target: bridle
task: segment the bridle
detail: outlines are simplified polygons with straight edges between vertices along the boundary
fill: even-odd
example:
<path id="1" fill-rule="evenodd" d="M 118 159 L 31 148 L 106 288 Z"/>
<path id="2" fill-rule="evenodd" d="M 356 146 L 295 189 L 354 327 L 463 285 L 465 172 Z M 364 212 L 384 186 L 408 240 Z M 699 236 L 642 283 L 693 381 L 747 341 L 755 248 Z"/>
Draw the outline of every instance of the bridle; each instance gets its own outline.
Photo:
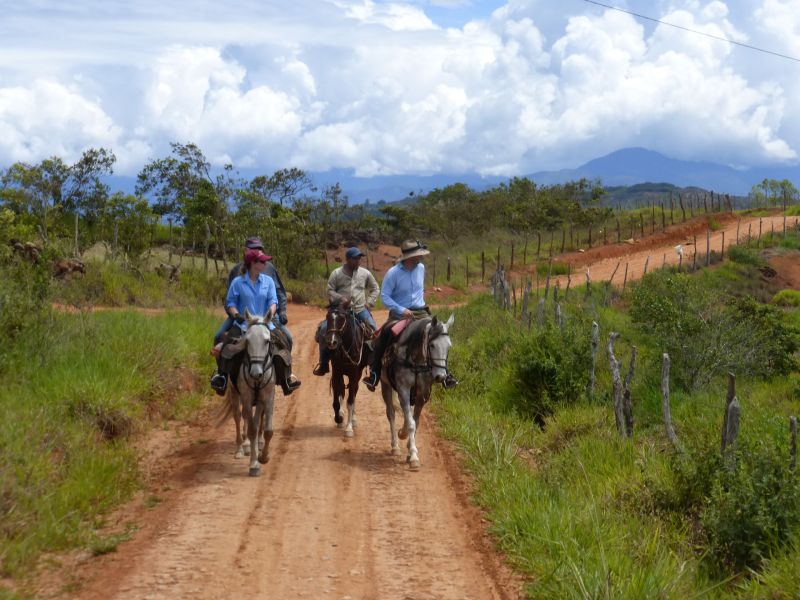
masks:
<path id="1" fill-rule="evenodd" d="M 244 362 L 244 367 L 245 381 L 250 388 L 257 392 L 269 385 L 275 379 L 275 370 L 270 368 L 272 366 L 271 340 L 267 342 L 267 353 L 263 356 L 250 356 L 249 351 L 245 351 Z M 255 379 L 250 375 L 250 365 L 262 365 L 262 374 L 259 378 Z M 248 324 L 248 328 L 252 328 L 260 326 L 268 327 L 268 323 L 262 320 Z M 270 377 L 265 381 L 263 375 L 270 369 Z"/>
<path id="2" fill-rule="evenodd" d="M 363 352 L 363 339 L 359 342 L 357 333 L 353 330 L 352 342 L 349 348 L 345 348 L 343 344 L 344 340 L 344 331 L 348 324 L 348 316 L 352 317 L 353 324 L 357 327 L 355 312 L 351 309 L 347 312 L 337 309 L 331 309 L 329 312 L 332 318 L 332 323 L 328 328 L 325 335 L 327 344 L 327 338 L 338 334 L 342 341 L 342 345 L 339 346 L 348 362 L 355 366 L 359 365 L 361 361 Z M 358 358 L 354 361 L 352 357 L 353 353 L 356 346 L 358 346 Z M 341 326 L 337 328 L 337 323 L 340 316 L 342 320 Z"/>
<path id="3" fill-rule="evenodd" d="M 401 365 L 407 368 L 417 375 L 431 372 L 435 368 L 441 368 L 448 372 L 449 366 L 449 355 L 444 358 L 434 358 L 430 350 L 432 345 L 435 340 L 441 337 L 445 337 L 450 338 L 450 334 L 445 331 L 440 331 L 423 341 L 422 351 L 423 361 L 419 363 L 410 361 L 406 359 L 399 361 Z"/>

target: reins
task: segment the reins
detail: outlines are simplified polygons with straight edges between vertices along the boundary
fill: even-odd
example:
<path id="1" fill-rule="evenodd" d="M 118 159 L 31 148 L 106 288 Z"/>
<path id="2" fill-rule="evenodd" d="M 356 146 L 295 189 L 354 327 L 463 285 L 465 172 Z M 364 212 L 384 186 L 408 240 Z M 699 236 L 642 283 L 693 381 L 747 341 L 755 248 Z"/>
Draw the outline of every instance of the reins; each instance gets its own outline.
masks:
<path id="1" fill-rule="evenodd" d="M 326 338 L 328 334 L 339 334 L 342 340 L 341 352 L 352 366 L 358 366 L 362 360 L 364 342 L 363 337 L 358 344 L 358 336 L 353 329 L 351 344 L 348 349 L 344 347 L 344 332 L 348 324 L 348 317 L 351 317 L 351 322 L 354 328 L 359 326 L 352 310 L 348 313 L 341 314 L 343 321 L 341 328 L 329 327 L 326 333 Z M 352 358 L 352 352 L 355 346 L 358 346 L 358 358 L 354 361 Z M 340 313 L 334 310 L 330 312 L 333 316 L 334 326 Z"/>
<path id="2" fill-rule="evenodd" d="M 261 364 L 264 374 L 272 365 L 272 355 L 271 351 L 272 341 L 270 340 L 267 344 L 267 354 L 263 356 L 251 356 L 246 350 L 243 363 L 244 371 L 244 379 L 250 389 L 257 393 L 274 381 L 275 377 L 275 370 L 271 368 L 270 377 L 264 382 L 263 375 L 257 380 L 253 379 L 249 374 L 250 366 L 254 364 Z M 268 323 L 261 321 L 249 324 L 249 327 L 263 326 L 268 328 Z"/>

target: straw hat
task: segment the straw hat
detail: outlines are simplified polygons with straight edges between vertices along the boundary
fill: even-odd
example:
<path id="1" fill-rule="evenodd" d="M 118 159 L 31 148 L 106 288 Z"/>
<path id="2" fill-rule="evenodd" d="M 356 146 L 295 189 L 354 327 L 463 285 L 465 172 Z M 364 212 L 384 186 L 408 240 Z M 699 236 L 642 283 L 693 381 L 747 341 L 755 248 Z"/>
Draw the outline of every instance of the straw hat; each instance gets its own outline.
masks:
<path id="1" fill-rule="evenodd" d="M 431 253 L 427 249 L 427 247 L 418 240 L 406 240 L 401 245 L 401 256 L 398 260 L 398 262 L 402 262 L 404 260 L 415 257 L 427 255 Z"/>

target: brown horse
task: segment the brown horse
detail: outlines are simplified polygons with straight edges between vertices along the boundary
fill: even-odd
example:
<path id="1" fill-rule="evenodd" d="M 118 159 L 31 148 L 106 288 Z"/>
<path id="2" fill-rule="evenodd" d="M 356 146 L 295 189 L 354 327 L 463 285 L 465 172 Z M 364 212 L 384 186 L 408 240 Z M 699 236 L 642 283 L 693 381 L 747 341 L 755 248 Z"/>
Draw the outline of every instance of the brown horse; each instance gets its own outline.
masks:
<path id="1" fill-rule="evenodd" d="M 365 345 L 365 331 L 352 309 L 345 309 L 339 306 L 331 306 L 326 316 L 327 328 L 324 338 L 328 349 L 331 353 L 331 364 L 332 368 L 331 385 L 333 396 L 334 419 L 338 427 L 345 428 L 344 437 L 353 437 L 353 427 L 355 423 L 355 400 L 363 370 L 371 361 L 371 349 Z M 348 392 L 347 401 L 348 412 L 346 425 L 345 425 L 342 405 L 346 388 Z M 344 381 L 345 375 L 349 379 L 346 386 Z"/>

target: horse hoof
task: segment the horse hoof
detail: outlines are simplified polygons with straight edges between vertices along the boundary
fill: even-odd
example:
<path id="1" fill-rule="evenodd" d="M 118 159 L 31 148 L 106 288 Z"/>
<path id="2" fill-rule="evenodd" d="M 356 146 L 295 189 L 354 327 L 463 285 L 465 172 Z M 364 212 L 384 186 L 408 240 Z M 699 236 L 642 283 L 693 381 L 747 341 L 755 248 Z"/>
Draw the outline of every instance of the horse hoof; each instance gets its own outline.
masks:
<path id="1" fill-rule="evenodd" d="M 349 429 L 344 432 L 344 437 L 347 438 L 353 438 L 354 436 L 354 432 L 351 430 L 353 429 Z"/>
<path id="2" fill-rule="evenodd" d="M 270 458 L 269 454 L 264 455 L 263 453 L 258 456 L 258 461 L 262 464 L 266 464 L 269 462 Z"/>
<path id="3" fill-rule="evenodd" d="M 395 456 L 399 456 L 402 454 L 402 450 L 398 447 L 396 447 L 391 449 L 391 455 Z"/>
<path id="4" fill-rule="evenodd" d="M 408 461 L 409 467 L 411 471 L 416 471 L 420 469 L 421 464 L 419 460 L 420 459 L 416 459 Z"/>
<path id="5" fill-rule="evenodd" d="M 248 473 L 250 477 L 258 477 L 260 474 L 260 467 L 252 467 L 249 469 L 249 473 Z"/>
<path id="6" fill-rule="evenodd" d="M 334 418 L 335 422 L 337 425 L 338 426 L 342 426 L 344 421 L 344 420 L 343 416 L 339 415 L 336 415 Z"/>
<path id="7" fill-rule="evenodd" d="M 234 454 L 234 458 L 237 459 L 243 458 L 244 456 L 244 452 L 240 450 L 237 450 Z"/>

